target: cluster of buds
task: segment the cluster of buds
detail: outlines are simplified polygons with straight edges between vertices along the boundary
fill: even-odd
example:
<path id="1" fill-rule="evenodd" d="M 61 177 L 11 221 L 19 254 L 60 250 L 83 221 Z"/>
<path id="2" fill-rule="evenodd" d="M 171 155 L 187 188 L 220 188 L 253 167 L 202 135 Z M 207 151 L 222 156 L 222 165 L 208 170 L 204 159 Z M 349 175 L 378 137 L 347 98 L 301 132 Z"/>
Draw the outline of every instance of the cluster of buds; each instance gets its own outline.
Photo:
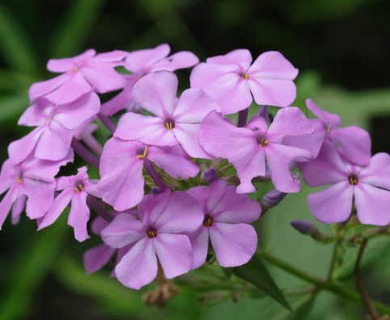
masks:
<path id="1" fill-rule="evenodd" d="M 97 54 L 93 49 L 73 58 L 49 60 L 47 69 L 62 75 L 32 85 L 29 94 L 31 104 L 19 119 L 18 125 L 34 127 L 26 136 L 10 144 L 8 150 L 9 158 L 4 162 L 0 175 L 0 228 L 9 214 L 13 223 L 17 223 L 24 211 L 29 218 L 35 220 L 40 230 L 53 224 L 63 212 L 68 212 L 68 221 L 78 241 L 85 241 L 92 233 L 102 239 L 102 244 L 87 251 L 83 257 L 87 272 L 97 271 L 110 261 L 114 262 L 113 275 L 125 286 L 138 289 L 151 282 L 161 273 L 169 280 L 203 265 L 211 252 L 222 267 L 235 267 L 247 263 L 257 251 L 257 232 L 251 224 L 259 219 L 262 211 L 278 204 L 287 194 L 300 191 L 299 170 L 308 186 L 331 185 L 327 189 L 308 195 L 308 206 L 318 221 L 333 223 L 346 221 L 353 212 L 362 223 L 380 225 L 390 224 L 390 155 L 383 153 L 371 156 L 371 141 L 367 132 L 357 127 L 341 128 L 340 118 L 323 110 L 307 99 L 307 108 L 316 116 L 310 119 L 298 108 L 291 105 L 296 97 L 295 79 L 299 72 L 281 53 L 272 51 L 263 53 L 254 60 L 248 50 L 240 49 L 221 56 L 211 57 L 201 64 L 193 53 L 183 51 L 171 55 L 169 46 L 164 44 L 155 48 L 131 52 L 119 51 Z M 256 192 L 255 181 L 271 181 L 276 189 L 264 197 L 263 204 L 249 198 L 250 193 Z M 190 88 L 178 93 L 179 82 L 174 70 L 193 67 L 190 78 Z M 102 127 L 107 129 L 107 139 L 97 138 Z M 250 106 L 256 113 L 248 120 Z M 80 160 L 85 162 L 80 168 Z"/>

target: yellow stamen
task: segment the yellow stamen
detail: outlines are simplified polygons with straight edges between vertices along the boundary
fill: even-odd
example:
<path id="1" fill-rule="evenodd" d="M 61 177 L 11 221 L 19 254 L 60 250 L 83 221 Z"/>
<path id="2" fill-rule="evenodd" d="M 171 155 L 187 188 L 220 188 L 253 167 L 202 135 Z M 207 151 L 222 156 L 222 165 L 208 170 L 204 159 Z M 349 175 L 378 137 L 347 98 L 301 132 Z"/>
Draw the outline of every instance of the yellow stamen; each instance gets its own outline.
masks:
<path id="1" fill-rule="evenodd" d="M 149 238 L 153 238 L 157 237 L 157 231 L 155 230 L 148 230 L 147 233 L 147 235 Z"/>
<path id="2" fill-rule="evenodd" d="M 148 151 L 148 147 L 145 147 L 142 154 L 136 155 L 136 158 L 141 159 L 143 159 L 147 157 Z"/>
<path id="3" fill-rule="evenodd" d="M 166 129 L 168 130 L 172 130 L 174 127 L 174 122 L 170 120 L 165 121 L 165 125 L 164 123 Z"/>
<path id="4" fill-rule="evenodd" d="M 204 219 L 203 224 L 206 227 L 211 227 L 213 224 L 213 220 L 210 216 L 206 215 Z"/>
<path id="5" fill-rule="evenodd" d="M 83 191 L 84 189 L 84 185 L 81 183 L 77 184 L 73 189 L 75 192 L 79 193 Z"/>
<path id="6" fill-rule="evenodd" d="M 264 147 L 268 145 L 269 142 L 268 139 L 266 139 L 262 138 L 260 141 L 259 146 L 260 146 Z"/>
<path id="7" fill-rule="evenodd" d="M 243 75 L 243 79 L 248 80 L 250 77 L 248 73 L 246 73 Z"/>
<path id="8" fill-rule="evenodd" d="M 21 184 L 23 183 L 23 179 L 21 177 L 17 177 L 15 178 L 16 182 L 16 183 Z"/>
<path id="9" fill-rule="evenodd" d="M 357 185 L 359 181 L 357 177 L 355 175 L 351 175 L 348 179 L 349 183 L 352 185 Z"/>

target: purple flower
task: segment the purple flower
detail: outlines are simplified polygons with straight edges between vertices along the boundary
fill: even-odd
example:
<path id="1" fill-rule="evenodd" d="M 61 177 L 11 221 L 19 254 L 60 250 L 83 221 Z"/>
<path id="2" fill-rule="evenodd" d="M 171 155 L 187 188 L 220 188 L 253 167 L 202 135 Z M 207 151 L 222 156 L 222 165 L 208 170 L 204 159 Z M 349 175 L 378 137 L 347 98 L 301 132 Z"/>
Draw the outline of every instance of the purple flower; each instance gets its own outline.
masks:
<path id="1" fill-rule="evenodd" d="M 371 154 L 371 140 L 368 132 L 361 128 L 354 126 L 352 126 L 341 128 L 341 120 L 339 116 L 335 114 L 332 114 L 319 108 L 312 100 L 308 99 L 307 98 L 306 103 L 307 108 L 315 115 L 318 117 L 327 133 L 327 138 L 334 143 L 342 157 L 351 162 L 358 165 L 366 165 L 370 162 Z"/>
<path id="2" fill-rule="evenodd" d="M 18 124 L 28 126 L 39 126 L 22 138 L 9 144 L 9 151 L 10 157 L 14 162 L 19 163 L 25 159 L 33 151 L 36 158 L 47 160 L 57 161 L 63 159 L 69 152 L 74 132 L 78 127 L 83 126 L 99 111 L 100 104 L 98 95 L 91 93 L 83 96 L 76 101 L 71 103 L 57 106 L 44 98 L 36 100 L 23 114 L 19 120 Z"/>
<path id="3" fill-rule="evenodd" d="M 249 261 L 255 252 L 257 247 L 257 235 L 255 229 L 249 224 L 259 218 L 261 211 L 260 205 L 256 202 L 251 200 L 245 195 L 240 195 L 236 193 L 236 188 L 231 186 L 227 186 L 226 182 L 219 180 L 207 186 L 194 187 L 186 192 L 196 199 L 201 206 L 203 211 L 203 224 L 191 237 L 194 250 L 194 261 L 193 268 L 197 268 L 205 262 L 207 255 L 209 243 L 213 246 L 217 260 L 222 267 L 231 267 L 243 265 Z"/>
<path id="4" fill-rule="evenodd" d="M 119 215 L 102 232 L 102 237 L 105 243 L 114 248 L 122 248 L 128 245 L 133 245 L 115 267 L 115 275 L 122 284 L 133 289 L 138 289 L 151 282 L 156 277 L 159 262 L 166 278 L 170 279 L 188 272 L 191 268 L 193 263 L 193 253 L 191 243 L 187 234 L 195 231 L 201 225 L 203 217 L 202 211 L 197 201 L 190 196 L 182 192 L 174 192 L 167 191 L 158 195 L 147 195 L 138 207 L 138 219 L 127 214 Z"/>
<path id="5" fill-rule="evenodd" d="M 57 196 L 47 213 L 40 219 L 39 226 L 39 230 L 51 225 L 56 221 L 67 206 L 71 203 L 71 208 L 68 219 L 68 223 L 74 230 L 74 234 L 76 239 L 81 242 L 88 238 L 87 224 L 90 216 L 90 210 L 87 204 L 87 198 L 88 194 L 92 194 L 96 195 L 96 187 L 94 183 L 90 181 L 87 172 L 87 167 L 83 167 L 78 169 L 77 175 L 57 178 L 56 191 L 63 190 Z"/>
<path id="6" fill-rule="evenodd" d="M 302 165 L 302 170 L 305 182 L 312 187 L 330 185 L 330 187 L 309 195 L 307 200 L 311 213 L 320 221 L 326 223 L 334 223 L 347 221 L 352 212 L 353 206 L 356 208 L 356 213 L 359 221 L 364 224 L 381 225 L 386 225 L 390 223 L 390 156 L 385 153 L 380 153 L 373 156 L 367 166 L 360 166 L 354 165 L 346 161 L 341 157 L 336 148 L 330 141 L 326 141 L 323 146 L 317 159 Z"/>
<path id="7" fill-rule="evenodd" d="M 192 53 L 187 51 L 182 51 L 169 56 L 170 48 L 168 44 L 162 44 L 154 48 L 134 51 L 128 54 L 125 61 L 125 68 L 133 73 L 125 78 L 127 83 L 122 92 L 103 105 L 102 112 L 107 115 L 111 115 L 123 109 L 133 110 L 135 106 L 133 94 L 133 86 L 138 80 L 150 73 L 161 71 L 168 71 L 172 72 L 176 70 L 191 67 L 195 65 L 199 62 L 198 58 Z"/>
<path id="8" fill-rule="evenodd" d="M 130 112 L 122 116 L 120 120 L 114 136 L 126 140 L 136 140 L 150 145 L 169 146 L 180 144 L 183 148 L 190 156 L 200 158 L 209 158 L 209 155 L 200 147 L 197 136 L 200 123 L 209 112 L 217 109 L 216 104 L 211 101 L 201 90 L 191 89 L 184 91 L 178 100 L 176 96 L 178 85 L 178 80 L 175 74 L 167 72 L 160 72 L 151 74 L 138 81 L 134 88 L 133 92 L 136 100 L 144 109 L 152 113 L 155 116 L 147 116 Z"/>
<path id="9" fill-rule="evenodd" d="M 201 63 L 193 69 L 190 80 L 192 88 L 202 89 L 220 105 L 223 114 L 231 114 L 249 107 L 253 100 L 259 105 L 270 105 L 283 107 L 288 106 L 294 101 L 296 94 L 296 88 L 293 81 L 299 72 L 281 53 L 273 51 L 266 52 L 262 54 L 252 63 L 252 56 L 248 49 L 238 49 L 224 55 L 208 58 L 206 63 Z"/>
<path id="10" fill-rule="evenodd" d="M 237 188 L 237 192 L 246 193 L 255 191 L 255 188 L 250 181 L 256 177 L 265 177 L 267 168 L 269 169 L 272 181 L 278 190 L 285 193 L 298 192 L 300 188 L 299 181 L 291 174 L 290 170 L 296 163 L 308 161 L 316 157 L 324 138 L 323 131 L 318 130 L 319 122 L 307 119 L 299 109 L 294 107 L 280 109 L 269 128 L 264 118 L 259 116 L 255 117 L 243 128 L 237 128 L 216 112 L 211 112 L 204 120 L 199 131 L 199 140 L 203 148 L 213 156 L 227 159 L 236 169 L 241 183 Z"/>
<path id="11" fill-rule="evenodd" d="M 166 172 L 173 177 L 186 179 L 195 176 L 198 172 L 198 168 L 187 156 L 180 146 L 164 147 L 149 146 L 139 142 L 131 141 L 124 141 L 117 138 L 112 138 L 105 144 L 100 162 L 100 173 L 99 192 L 104 201 L 112 205 L 118 211 L 122 211 L 131 208 L 139 203 L 142 199 L 144 195 L 144 178 L 142 172 L 145 161 L 151 161 Z"/>
<path id="12" fill-rule="evenodd" d="M 103 93 L 124 88 L 125 82 L 122 76 L 113 69 L 122 63 L 127 53 L 123 51 L 114 51 L 106 53 L 96 54 L 95 50 L 88 50 L 83 53 L 72 58 L 56 59 L 49 60 L 46 68 L 50 71 L 63 74 L 47 81 L 38 82 L 32 85 L 29 92 L 30 100 L 34 101 L 40 97 L 44 97 L 56 104 L 64 104 L 69 103 L 90 92 Z"/>
<path id="13" fill-rule="evenodd" d="M 36 159 L 31 156 L 21 163 L 17 164 L 13 163 L 10 159 L 6 160 L 3 165 L 0 174 L 0 195 L 8 190 L 0 203 L 0 229 L 3 224 L 11 209 L 12 209 L 12 222 L 17 224 L 24 208 L 26 205 L 26 214 L 31 219 L 37 219 L 43 216 L 47 211 L 51 205 L 54 199 L 55 185 L 55 181 L 54 177 L 57 173 L 61 166 L 73 159 L 73 153 L 71 151 L 62 161 L 56 162 Z"/>

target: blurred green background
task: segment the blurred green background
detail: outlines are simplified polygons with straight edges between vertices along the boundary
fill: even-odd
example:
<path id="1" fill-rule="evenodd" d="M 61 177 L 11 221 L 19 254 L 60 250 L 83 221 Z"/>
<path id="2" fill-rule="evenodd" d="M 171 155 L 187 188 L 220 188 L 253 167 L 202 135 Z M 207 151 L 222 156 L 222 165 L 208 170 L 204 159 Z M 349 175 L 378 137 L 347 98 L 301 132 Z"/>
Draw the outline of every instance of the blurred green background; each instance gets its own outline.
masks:
<path id="1" fill-rule="evenodd" d="M 46 61 L 52 57 L 72 56 L 92 47 L 102 52 L 116 49 L 131 50 L 152 47 L 164 42 L 170 43 L 174 51 L 192 50 L 203 60 L 208 56 L 225 53 L 236 48 L 249 48 L 254 56 L 266 50 L 280 50 L 300 71 L 298 82 L 299 94 L 295 105 L 303 106 L 304 98 L 310 97 L 323 107 L 342 116 L 345 125 L 359 125 L 369 129 L 373 137 L 374 152 L 390 150 L 390 2 L 386 0 L 229 0 L 223 1 L 187 0 L 0 0 L 0 92 L 1 160 L 6 159 L 6 149 L 9 142 L 22 136 L 27 131 L 16 127 L 17 118 L 28 105 L 27 92 L 29 85 L 34 81 L 46 79 L 49 75 L 45 70 Z M 0 320 L 26 319 L 31 320 L 136 319 L 269 320 L 292 319 L 287 311 L 267 297 L 242 298 L 235 302 L 230 299 L 216 303 L 209 297 L 201 299 L 199 293 L 185 287 L 181 288 L 181 293 L 162 309 L 147 307 L 142 303 L 141 294 L 125 288 L 109 277 L 107 270 L 93 275 L 85 275 L 81 261 L 82 253 L 98 240 L 93 239 L 79 245 L 74 241 L 70 230 L 61 223 L 40 233 L 36 232 L 34 223 L 25 218 L 17 227 L 7 222 L 0 234 Z M 273 254 L 318 277 L 325 277 L 329 266 L 332 246 L 317 244 L 290 228 L 289 221 L 298 218 L 312 219 L 305 205 L 306 188 L 301 194 L 290 196 L 264 219 L 261 234 L 261 244 Z M 365 282 L 374 298 L 390 305 L 390 239 L 382 238 L 371 242 L 364 264 Z M 363 308 L 357 304 L 340 300 L 329 293 L 321 293 L 315 300 L 310 313 L 293 319 L 324 320 L 363 319 Z M 304 295 L 293 294 L 297 288 L 305 289 L 309 286 L 270 266 L 271 272 L 295 309 L 306 299 Z M 348 249 L 344 270 L 338 270 L 348 274 L 355 249 Z"/>

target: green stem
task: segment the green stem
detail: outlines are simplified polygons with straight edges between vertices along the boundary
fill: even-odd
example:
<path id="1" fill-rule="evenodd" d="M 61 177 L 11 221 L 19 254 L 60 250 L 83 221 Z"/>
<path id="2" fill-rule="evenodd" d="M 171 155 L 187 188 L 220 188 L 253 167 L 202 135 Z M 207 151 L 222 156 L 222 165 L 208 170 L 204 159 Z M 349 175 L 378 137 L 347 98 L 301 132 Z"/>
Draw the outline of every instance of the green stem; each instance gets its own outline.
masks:
<path id="1" fill-rule="evenodd" d="M 300 270 L 284 261 L 265 252 L 260 252 L 260 257 L 269 263 L 309 283 L 313 284 L 319 288 L 333 293 L 339 296 L 355 302 L 361 303 L 363 302 L 359 294 L 352 290 L 348 288 L 344 284 L 333 282 L 328 282 L 308 274 Z M 373 302 L 374 306 L 376 307 L 378 311 L 385 313 L 390 315 L 390 307 L 378 302 Z"/>

